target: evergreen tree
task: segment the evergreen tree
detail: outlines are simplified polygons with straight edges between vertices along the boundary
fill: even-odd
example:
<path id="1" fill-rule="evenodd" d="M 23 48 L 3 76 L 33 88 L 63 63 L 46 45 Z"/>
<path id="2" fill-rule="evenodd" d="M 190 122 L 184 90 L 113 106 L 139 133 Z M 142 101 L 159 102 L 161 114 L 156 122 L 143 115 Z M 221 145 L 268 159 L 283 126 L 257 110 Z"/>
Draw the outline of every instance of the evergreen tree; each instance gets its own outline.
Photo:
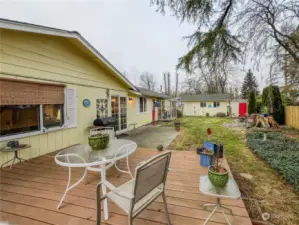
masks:
<path id="1" fill-rule="evenodd" d="M 242 86 L 241 93 L 243 98 L 248 98 L 249 94 L 253 91 L 257 94 L 258 85 L 256 79 L 256 78 L 253 74 L 251 70 L 249 69 L 245 76 Z"/>
<path id="2" fill-rule="evenodd" d="M 256 113 L 257 106 L 256 101 L 256 96 L 254 91 L 251 91 L 249 95 L 248 104 L 248 112 L 249 114 Z"/>
<path id="3" fill-rule="evenodd" d="M 268 110 L 268 114 L 269 112 L 279 124 L 283 124 L 284 122 L 284 108 L 282 102 L 282 100 L 279 88 L 278 86 L 271 85 L 267 87 L 266 86 L 263 90 L 262 97 L 262 102 L 263 106 L 266 106 Z"/>

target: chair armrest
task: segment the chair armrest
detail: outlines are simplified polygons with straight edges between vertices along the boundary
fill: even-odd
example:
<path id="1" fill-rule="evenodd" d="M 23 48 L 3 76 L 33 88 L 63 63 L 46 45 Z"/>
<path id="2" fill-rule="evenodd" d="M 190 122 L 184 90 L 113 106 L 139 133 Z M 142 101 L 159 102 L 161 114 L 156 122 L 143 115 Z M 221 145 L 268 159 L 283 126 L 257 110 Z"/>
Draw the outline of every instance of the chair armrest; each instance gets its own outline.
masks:
<path id="1" fill-rule="evenodd" d="M 137 167 L 145 163 L 147 161 L 143 161 L 139 163 L 138 163 L 136 167 Z"/>
<path id="2" fill-rule="evenodd" d="M 105 185 L 109 190 L 118 195 L 127 199 L 133 199 L 134 197 L 134 195 L 123 192 L 118 189 L 113 185 L 109 182 L 105 181 L 106 182 L 103 182 L 102 181 L 97 184 L 97 192 L 100 189 L 101 185 Z M 106 198 L 106 196 L 101 197 L 104 198 Z"/>

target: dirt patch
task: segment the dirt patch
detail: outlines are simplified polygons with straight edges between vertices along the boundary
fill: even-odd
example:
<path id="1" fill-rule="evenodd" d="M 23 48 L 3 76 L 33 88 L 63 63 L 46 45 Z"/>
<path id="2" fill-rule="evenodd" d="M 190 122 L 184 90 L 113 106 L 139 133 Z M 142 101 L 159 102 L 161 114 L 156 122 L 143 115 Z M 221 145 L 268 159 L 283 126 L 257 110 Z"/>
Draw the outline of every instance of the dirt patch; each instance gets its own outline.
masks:
<path id="1" fill-rule="evenodd" d="M 180 132 L 173 141 L 169 144 L 167 148 L 170 150 L 186 151 L 190 151 L 194 150 L 195 151 L 198 146 L 197 145 L 190 142 L 189 142 L 187 137 L 186 136 L 186 132 L 185 130 L 181 130 Z"/>

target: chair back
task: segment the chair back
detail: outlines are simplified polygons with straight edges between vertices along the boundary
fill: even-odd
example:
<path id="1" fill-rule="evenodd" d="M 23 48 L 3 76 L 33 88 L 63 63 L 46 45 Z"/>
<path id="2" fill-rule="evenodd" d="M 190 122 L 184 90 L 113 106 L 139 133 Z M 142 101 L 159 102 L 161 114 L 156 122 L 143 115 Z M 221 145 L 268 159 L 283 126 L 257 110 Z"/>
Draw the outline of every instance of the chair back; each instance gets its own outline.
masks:
<path id="1" fill-rule="evenodd" d="M 166 179 L 171 156 L 171 150 L 153 157 L 147 161 L 136 168 L 135 173 L 135 178 L 134 197 L 135 195 L 134 203 L 138 202 L 141 199 L 148 194 L 157 187 L 162 184 L 164 189 L 165 185 Z"/>

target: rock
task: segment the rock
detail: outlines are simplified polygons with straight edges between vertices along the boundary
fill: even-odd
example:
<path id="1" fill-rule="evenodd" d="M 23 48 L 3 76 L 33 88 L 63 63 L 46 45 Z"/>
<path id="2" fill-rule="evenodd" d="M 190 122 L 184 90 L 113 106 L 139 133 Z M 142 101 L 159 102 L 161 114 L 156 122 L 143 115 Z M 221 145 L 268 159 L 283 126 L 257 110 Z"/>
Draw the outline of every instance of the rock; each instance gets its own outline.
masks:
<path id="1" fill-rule="evenodd" d="M 252 180 L 253 178 L 253 176 L 249 174 L 245 173 L 240 173 L 240 177 L 241 176 L 249 180 Z"/>
<path id="2" fill-rule="evenodd" d="M 158 151 L 163 151 L 163 145 L 158 145 L 157 148 Z"/>

